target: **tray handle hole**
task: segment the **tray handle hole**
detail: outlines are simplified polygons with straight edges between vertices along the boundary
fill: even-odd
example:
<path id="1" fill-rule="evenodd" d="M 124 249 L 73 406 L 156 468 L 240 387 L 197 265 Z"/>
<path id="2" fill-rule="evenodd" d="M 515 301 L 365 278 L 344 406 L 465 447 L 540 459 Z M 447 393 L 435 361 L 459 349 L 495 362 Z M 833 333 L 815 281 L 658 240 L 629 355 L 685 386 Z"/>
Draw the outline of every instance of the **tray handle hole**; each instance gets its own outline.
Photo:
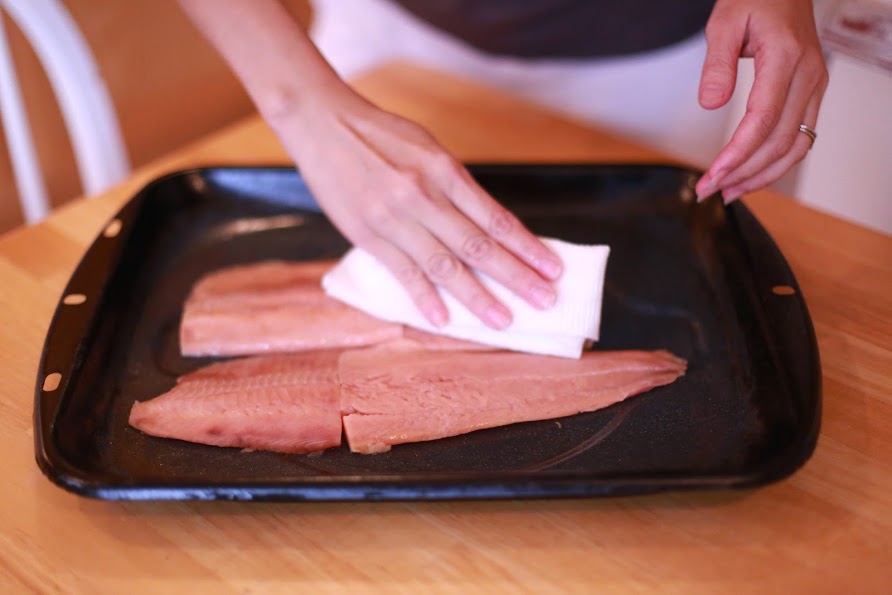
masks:
<path id="1" fill-rule="evenodd" d="M 781 296 L 785 296 L 794 295 L 796 292 L 794 288 L 790 286 L 786 285 L 778 285 L 771 288 L 772 292 L 777 295 Z"/>
<path id="2" fill-rule="evenodd" d="M 86 295 L 79 293 L 73 293 L 65 296 L 62 300 L 64 304 L 69 305 L 79 305 L 85 303 L 87 298 Z"/>
<path id="3" fill-rule="evenodd" d="M 59 387 L 62 377 L 61 373 L 55 372 L 47 375 L 44 380 L 43 387 L 43 391 L 48 392 L 54 391 Z"/>
<path id="4" fill-rule="evenodd" d="M 108 238 L 112 238 L 117 236 L 120 232 L 122 227 L 122 223 L 120 219 L 115 218 L 109 223 L 103 231 L 103 235 Z"/>

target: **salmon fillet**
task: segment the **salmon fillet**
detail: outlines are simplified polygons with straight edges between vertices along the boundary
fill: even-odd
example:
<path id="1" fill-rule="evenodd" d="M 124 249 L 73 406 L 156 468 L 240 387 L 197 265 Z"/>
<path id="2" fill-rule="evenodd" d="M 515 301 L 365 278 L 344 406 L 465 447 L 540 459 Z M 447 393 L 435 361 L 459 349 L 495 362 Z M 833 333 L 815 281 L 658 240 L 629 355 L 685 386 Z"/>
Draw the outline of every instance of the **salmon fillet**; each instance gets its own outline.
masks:
<path id="1" fill-rule="evenodd" d="M 336 263 L 329 261 L 292 263 L 281 261 L 267 261 L 255 264 L 232 267 L 213 272 L 197 282 L 185 303 L 180 329 L 180 346 L 183 356 L 228 356 L 365 346 L 400 338 L 402 334 L 402 325 L 379 320 L 327 296 L 321 288 L 321 277 Z"/>
<path id="2" fill-rule="evenodd" d="M 381 345 L 384 346 L 392 345 L 401 348 L 412 348 L 436 351 L 440 350 L 459 351 L 494 351 L 501 350 L 500 348 L 475 342 L 427 332 L 408 326 L 404 326 L 402 341 L 395 340 Z"/>
<path id="3" fill-rule="evenodd" d="M 288 453 L 303 453 L 320 451 L 340 445 L 342 432 L 337 377 L 338 351 L 322 351 L 302 354 L 260 356 L 214 364 L 181 377 L 171 391 L 147 401 L 134 403 L 129 418 L 130 425 L 150 435 L 218 446 L 266 450 Z"/>
<path id="4" fill-rule="evenodd" d="M 213 364 L 181 377 L 173 389 L 159 397 L 132 405 L 130 425 L 150 435 L 213 445 L 293 453 L 316 452 L 341 445 L 342 425 L 351 451 L 366 454 L 385 452 L 396 444 L 437 439 L 506 424 L 561 417 L 603 408 L 636 394 L 673 382 L 686 371 L 686 362 L 665 351 L 588 352 L 579 360 L 506 352 L 423 351 L 417 348 L 389 349 L 382 345 L 371 349 L 258 356 Z"/>
<path id="5" fill-rule="evenodd" d="M 685 372 L 686 362 L 665 351 L 587 352 L 578 360 L 505 352 L 472 353 L 453 351 L 393 351 L 375 349 L 343 352 L 339 363 L 341 415 L 350 451 L 369 454 L 388 451 L 395 444 L 438 439 L 486 428 L 520 422 L 555 418 L 603 408 L 631 396 L 674 381 Z"/>

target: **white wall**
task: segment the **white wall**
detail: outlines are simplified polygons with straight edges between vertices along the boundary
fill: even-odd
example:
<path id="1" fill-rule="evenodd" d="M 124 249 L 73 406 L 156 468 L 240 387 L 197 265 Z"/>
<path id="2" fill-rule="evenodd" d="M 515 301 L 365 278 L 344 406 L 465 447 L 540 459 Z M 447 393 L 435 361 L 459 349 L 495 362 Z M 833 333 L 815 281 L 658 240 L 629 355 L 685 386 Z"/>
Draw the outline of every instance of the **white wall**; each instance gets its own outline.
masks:
<path id="1" fill-rule="evenodd" d="M 829 60 L 830 82 L 816 127 L 819 135 L 814 147 L 802 164 L 792 193 L 803 203 L 892 235 L 892 73 L 841 54 L 833 54 Z"/>
<path id="2" fill-rule="evenodd" d="M 892 72 L 830 49 L 826 54 L 830 80 L 816 127 L 818 134 L 816 143 L 805 159 L 786 176 L 774 185 L 776 189 L 812 207 L 885 233 L 892 234 Z M 744 112 L 746 97 L 753 80 L 752 60 L 742 60 L 738 81 L 738 88 L 732 101 L 729 136 Z M 827 23 L 833 11 L 843 4 L 892 6 L 892 0 L 815 0 L 815 15 L 819 25 Z"/>

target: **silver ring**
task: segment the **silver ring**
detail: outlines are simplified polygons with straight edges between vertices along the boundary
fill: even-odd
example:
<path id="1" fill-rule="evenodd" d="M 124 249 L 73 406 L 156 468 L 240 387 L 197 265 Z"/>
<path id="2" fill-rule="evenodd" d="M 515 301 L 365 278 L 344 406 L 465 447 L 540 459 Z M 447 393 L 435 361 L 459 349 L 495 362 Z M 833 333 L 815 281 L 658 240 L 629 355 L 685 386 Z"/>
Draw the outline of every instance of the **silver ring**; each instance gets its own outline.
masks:
<path id="1" fill-rule="evenodd" d="M 815 130 L 805 124 L 799 124 L 799 131 L 805 134 L 810 137 L 811 141 L 810 149 L 814 144 L 817 137 L 817 134 Z"/>

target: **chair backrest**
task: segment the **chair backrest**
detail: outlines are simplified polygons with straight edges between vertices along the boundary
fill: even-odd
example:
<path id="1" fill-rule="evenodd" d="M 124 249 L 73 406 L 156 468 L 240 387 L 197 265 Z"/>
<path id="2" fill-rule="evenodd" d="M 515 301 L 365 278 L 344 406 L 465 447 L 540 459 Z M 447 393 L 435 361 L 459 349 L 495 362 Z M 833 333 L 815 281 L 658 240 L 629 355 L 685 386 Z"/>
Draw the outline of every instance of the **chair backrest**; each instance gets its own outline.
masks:
<path id="1" fill-rule="evenodd" d="M 71 141 L 84 194 L 89 196 L 101 192 L 122 179 L 130 170 L 129 161 L 114 108 L 89 47 L 77 25 L 63 5 L 56 0 L 0 0 L 0 113 L 12 164 L 17 188 L 26 222 L 33 223 L 44 217 L 49 210 L 45 186 L 37 157 L 2 18 L 4 11 L 18 26 L 40 60 L 57 100 Z"/>

